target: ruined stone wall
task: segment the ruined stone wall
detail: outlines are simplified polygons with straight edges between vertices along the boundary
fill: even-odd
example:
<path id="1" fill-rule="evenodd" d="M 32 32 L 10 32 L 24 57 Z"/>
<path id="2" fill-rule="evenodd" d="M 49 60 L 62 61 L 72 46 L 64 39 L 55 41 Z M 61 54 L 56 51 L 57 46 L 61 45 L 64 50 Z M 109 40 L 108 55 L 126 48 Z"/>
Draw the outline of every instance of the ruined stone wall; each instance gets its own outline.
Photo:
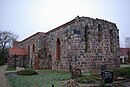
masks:
<path id="1" fill-rule="evenodd" d="M 78 17 L 76 18 L 75 18 L 74 22 L 70 24 L 63 27 L 59 27 L 57 30 L 47 33 L 47 43 L 48 53 L 50 53 L 52 55 L 53 59 L 53 64 L 52 64 L 54 69 L 60 69 L 69 70 L 69 63 L 71 63 L 72 67 L 75 68 L 80 68 L 82 71 L 99 69 L 101 65 L 106 64 L 107 64 L 108 68 L 117 67 L 119 64 L 119 57 L 118 53 L 119 47 L 119 33 L 117 28 L 116 25 L 110 22 L 104 20 L 88 18 L 89 17 Z M 61 57 L 60 62 L 57 63 L 56 57 L 57 53 L 56 49 L 57 39 L 59 38 L 61 42 Z M 86 46 L 86 40 L 85 35 L 87 35 L 87 47 Z M 85 34 L 85 31 L 87 25 L 87 34 Z M 99 29 L 99 28 L 101 28 L 100 32 Z M 87 52 L 86 49 L 86 47 L 87 48 Z M 100 37 L 100 42 L 99 40 Z"/>
<path id="2" fill-rule="evenodd" d="M 12 68 L 13 67 L 27 67 L 28 63 L 27 56 L 19 55 L 20 56 L 13 55 L 9 55 L 8 60 L 8 67 Z"/>
<path id="3" fill-rule="evenodd" d="M 52 69 L 61 70 L 67 70 L 68 71 L 71 67 L 74 68 L 78 68 L 84 71 L 90 70 L 91 71 L 95 70 L 100 69 L 101 65 L 106 64 L 110 70 L 110 68 L 118 67 L 119 65 L 119 30 L 118 30 L 116 25 L 115 24 L 104 20 L 98 19 L 94 19 L 87 17 L 77 17 L 71 21 L 56 28 L 46 33 L 38 33 L 26 39 L 19 43 L 19 47 L 28 50 L 28 46 L 30 46 L 30 51 L 27 51 L 30 58 L 32 58 L 34 63 L 34 61 L 33 56 L 43 47 L 47 48 L 46 49 L 47 57 L 48 55 L 47 60 L 51 61 Z M 35 47 L 35 53 L 32 52 L 33 48 L 33 43 Z M 39 64 L 45 63 L 46 61 Z M 42 58 L 41 61 L 44 61 Z"/>
<path id="4" fill-rule="evenodd" d="M 26 49 L 27 50 L 28 56 L 29 66 L 33 66 L 34 64 L 35 59 L 33 58 L 35 58 L 35 54 L 37 54 L 40 49 L 46 44 L 46 39 L 45 35 L 47 34 L 40 32 L 37 33 L 30 37 L 26 39 L 19 43 L 19 47 L 22 48 Z"/>
<path id="5" fill-rule="evenodd" d="M 73 22 L 69 23 L 70 24 L 64 27 L 64 26 L 58 28 L 57 30 L 48 32 L 46 37 L 47 39 L 47 51 L 48 55 L 51 55 L 52 57 L 52 68 L 55 69 L 61 69 L 68 70 L 69 68 L 69 64 L 68 64 L 69 62 L 68 61 L 70 57 L 69 54 L 68 50 L 69 52 L 70 41 L 71 35 L 73 31 L 72 30 L 74 29 L 72 29 L 74 25 L 73 26 L 74 22 L 72 21 Z M 60 50 L 61 54 L 60 56 L 60 60 L 57 60 L 57 49 L 56 44 L 57 46 L 57 42 L 58 38 L 60 41 L 60 45 L 61 43 Z"/>
<path id="6" fill-rule="evenodd" d="M 35 52 L 36 54 L 41 47 L 42 46 L 44 45 L 46 41 L 46 37 L 45 36 L 46 34 L 39 32 L 37 33 L 36 34 L 32 36 L 27 39 L 26 39 L 19 43 L 19 47 L 22 48 L 26 48 L 24 49 L 28 50 L 28 47 L 29 45 L 32 51 L 33 45 L 34 43 L 35 48 Z"/>

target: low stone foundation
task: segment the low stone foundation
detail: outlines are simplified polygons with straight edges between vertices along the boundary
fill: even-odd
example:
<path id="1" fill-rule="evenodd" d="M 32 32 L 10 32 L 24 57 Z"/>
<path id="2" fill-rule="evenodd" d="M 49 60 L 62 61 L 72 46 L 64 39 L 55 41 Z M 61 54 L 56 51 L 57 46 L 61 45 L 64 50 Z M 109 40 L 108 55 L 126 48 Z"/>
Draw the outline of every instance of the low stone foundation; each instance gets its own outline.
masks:
<path id="1" fill-rule="evenodd" d="M 10 55 L 8 58 L 8 67 L 11 67 L 9 68 L 14 67 L 27 67 L 27 62 L 28 64 L 27 60 L 28 62 L 27 57 L 28 56 L 22 56 Z"/>

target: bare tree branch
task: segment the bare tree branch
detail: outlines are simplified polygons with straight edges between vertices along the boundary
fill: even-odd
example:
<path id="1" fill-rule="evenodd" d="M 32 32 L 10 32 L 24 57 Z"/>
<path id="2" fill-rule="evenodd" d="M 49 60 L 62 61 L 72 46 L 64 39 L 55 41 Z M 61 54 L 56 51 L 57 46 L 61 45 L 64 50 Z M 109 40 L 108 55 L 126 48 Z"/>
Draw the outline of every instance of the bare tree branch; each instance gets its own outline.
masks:
<path id="1" fill-rule="evenodd" d="M 11 31 L 0 31 L 0 49 L 4 50 L 6 47 L 10 47 L 12 45 L 13 41 L 17 39 L 18 37 L 19 36 L 15 34 L 10 32 Z"/>

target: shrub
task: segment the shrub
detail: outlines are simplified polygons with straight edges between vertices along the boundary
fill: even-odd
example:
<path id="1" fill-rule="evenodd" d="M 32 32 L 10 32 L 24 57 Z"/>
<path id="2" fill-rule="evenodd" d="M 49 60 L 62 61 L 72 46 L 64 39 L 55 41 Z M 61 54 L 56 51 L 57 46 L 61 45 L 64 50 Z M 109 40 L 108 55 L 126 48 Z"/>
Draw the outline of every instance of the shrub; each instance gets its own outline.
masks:
<path id="1" fill-rule="evenodd" d="M 4 65 L 4 60 L 0 60 L 0 65 Z"/>
<path id="2" fill-rule="evenodd" d="M 26 70 L 17 71 L 17 74 L 20 75 L 37 75 L 38 74 L 35 70 L 31 69 L 24 69 Z"/>

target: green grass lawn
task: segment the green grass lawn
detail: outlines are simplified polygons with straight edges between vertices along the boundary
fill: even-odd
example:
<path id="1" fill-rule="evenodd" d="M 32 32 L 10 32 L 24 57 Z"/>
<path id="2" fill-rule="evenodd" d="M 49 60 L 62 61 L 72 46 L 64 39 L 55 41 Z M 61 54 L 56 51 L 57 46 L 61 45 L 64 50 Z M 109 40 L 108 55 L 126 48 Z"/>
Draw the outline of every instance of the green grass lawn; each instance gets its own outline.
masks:
<path id="1" fill-rule="evenodd" d="M 6 71 L 15 71 L 17 69 L 15 68 L 6 68 Z"/>
<path id="2" fill-rule="evenodd" d="M 120 67 L 130 67 L 130 64 L 121 64 Z"/>
<path id="3" fill-rule="evenodd" d="M 60 71 L 50 70 L 42 70 L 38 71 L 39 73 L 39 75 L 26 76 L 22 76 L 10 77 L 8 79 L 11 86 L 12 87 L 51 87 L 52 83 L 53 85 L 54 83 L 55 87 L 59 87 L 57 86 L 60 85 L 59 81 L 66 80 L 66 79 L 70 79 L 71 76 L 69 72 Z"/>

